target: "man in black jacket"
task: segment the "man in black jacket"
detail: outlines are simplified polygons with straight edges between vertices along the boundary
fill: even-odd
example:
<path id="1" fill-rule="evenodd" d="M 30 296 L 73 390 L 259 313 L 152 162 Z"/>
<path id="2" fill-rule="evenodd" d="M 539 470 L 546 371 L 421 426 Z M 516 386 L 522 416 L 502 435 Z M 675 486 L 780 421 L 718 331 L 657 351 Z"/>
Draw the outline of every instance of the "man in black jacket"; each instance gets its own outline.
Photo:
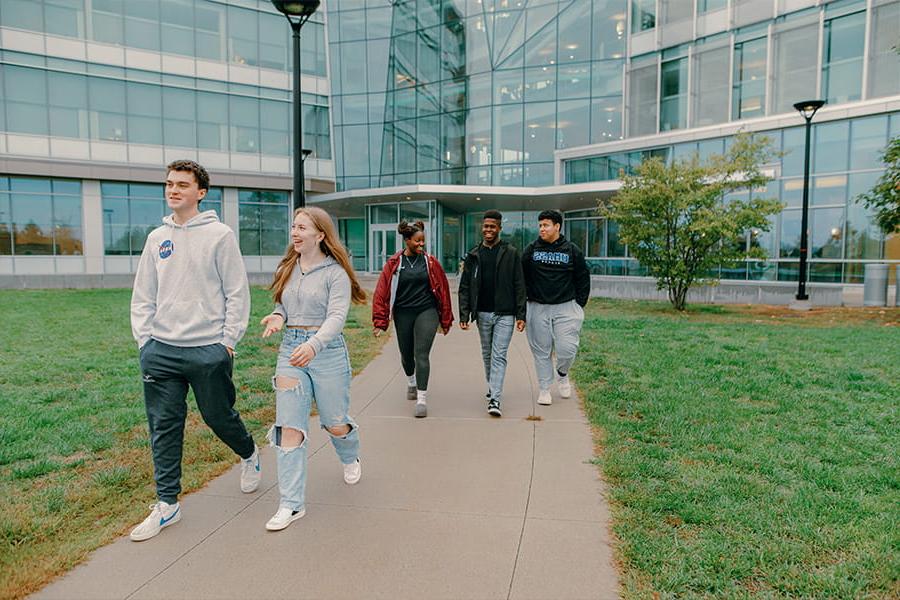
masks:
<path id="1" fill-rule="evenodd" d="M 523 254 L 523 267 L 527 291 L 527 335 L 534 359 L 540 389 L 537 403 L 548 406 L 552 401 L 549 389 L 553 380 L 553 365 L 551 353 L 555 348 L 557 362 L 556 369 L 559 393 L 562 398 L 569 398 L 571 394 L 568 372 L 577 354 L 581 327 L 584 319 L 584 309 L 590 294 L 590 274 L 581 250 L 561 235 L 562 215 L 558 210 L 544 210 L 539 215 L 539 238 L 527 246 Z"/>
<path id="2" fill-rule="evenodd" d="M 486 379 L 488 384 L 488 413 L 498 417 L 502 415 L 500 407 L 507 360 L 507 354 L 514 326 L 521 332 L 525 327 L 526 295 L 521 256 L 517 249 L 499 238 L 502 227 L 502 214 L 495 210 L 490 210 L 484 213 L 482 229 L 483 241 L 467 253 L 459 286 L 460 328 L 468 331 L 470 320 L 477 321 L 481 344 Z"/>

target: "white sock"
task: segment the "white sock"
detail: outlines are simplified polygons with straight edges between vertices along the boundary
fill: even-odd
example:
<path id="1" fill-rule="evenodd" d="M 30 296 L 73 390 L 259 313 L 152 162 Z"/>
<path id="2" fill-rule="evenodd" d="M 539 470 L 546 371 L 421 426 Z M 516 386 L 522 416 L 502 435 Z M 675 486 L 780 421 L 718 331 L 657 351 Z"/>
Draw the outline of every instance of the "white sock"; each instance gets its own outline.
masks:
<path id="1" fill-rule="evenodd" d="M 426 403 L 426 399 L 427 391 L 423 390 L 417 390 L 417 403 L 425 404 Z"/>
<path id="2" fill-rule="evenodd" d="M 410 375 L 408 376 L 407 377 L 408 387 L 415 387 L 416 385 L 416 380 L 415 375 Z"/>

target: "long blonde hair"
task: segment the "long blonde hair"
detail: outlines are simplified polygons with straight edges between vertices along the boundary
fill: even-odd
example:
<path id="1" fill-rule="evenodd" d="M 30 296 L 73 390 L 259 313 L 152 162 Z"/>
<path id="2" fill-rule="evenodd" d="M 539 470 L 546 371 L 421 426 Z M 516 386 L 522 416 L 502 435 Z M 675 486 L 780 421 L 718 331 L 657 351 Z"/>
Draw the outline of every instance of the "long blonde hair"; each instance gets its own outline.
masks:
<path id="1" fill-rule="evenodd" d="M 293 214 L 292 222 L 299 214 L 303 214 L 310 219 L 318 231 L 323 233 L 324 237 L 320 244 L 320 248 L 326 256 L 330 256 L 346 271 L 351 283 L 351 298 L 354 303 L 361 304 L 366 303 L 366 293 L 360 285 L 350 260 L 349 254 L 339 238 L 333 221 L 326 211 L 318 207 L 305 207 L 296 209 Z M 285 253 L 275 272 L 273 281 L 269 288 L 273 293 L 274 302 L 280 302 L 283 291 L 289 280 L 296 265 L 299 254 L 293 247 L 293 243 L 289 243 Z"/>

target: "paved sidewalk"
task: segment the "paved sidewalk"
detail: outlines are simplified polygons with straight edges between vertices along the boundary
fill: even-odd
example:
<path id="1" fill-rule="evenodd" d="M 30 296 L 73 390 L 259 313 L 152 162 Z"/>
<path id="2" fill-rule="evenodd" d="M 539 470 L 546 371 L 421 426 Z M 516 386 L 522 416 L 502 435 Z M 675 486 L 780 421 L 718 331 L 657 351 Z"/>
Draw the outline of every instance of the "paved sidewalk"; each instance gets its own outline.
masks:
<path id="1" fill-rule="evenodd" d="M 280 533 L 265 532 L 264 525 L 278 506 L 273 450 L 263 449 L 263 480 L 259 491 L 249 495 L 239 492 L 237 467 L 182 501 L 183 520 L 151 540 L 135 544 L 125 537 L 95 552 L 88 562 L 33 596 L 46 599 L 253 598 L 511 598 L 516 599 L 617 598 L 617 581 L 611 555 L 607 509 L 597 468 L 590 463 L 594 445 L 577 399 L 559 400 L 555 390 L 553 406 L 536 405 L 536 377 L 524 333 L 513 335 L 501 420 L 486 415 L 485 388 L 477 330 L 461 331 L 456 325 L 449 335 L 434 341 L 428 419 L 413 419 L 413 403 L 405 399 L 405 384 L 395 340 L 352 383 L 353 413 L 360 425 L 363 477 L 355 487 L 343 483 L 341 465 L 315 419 L 311 426 L 306 516 Z M 538 421 L 526 420 L 531 413 L 543 418 Z"/>

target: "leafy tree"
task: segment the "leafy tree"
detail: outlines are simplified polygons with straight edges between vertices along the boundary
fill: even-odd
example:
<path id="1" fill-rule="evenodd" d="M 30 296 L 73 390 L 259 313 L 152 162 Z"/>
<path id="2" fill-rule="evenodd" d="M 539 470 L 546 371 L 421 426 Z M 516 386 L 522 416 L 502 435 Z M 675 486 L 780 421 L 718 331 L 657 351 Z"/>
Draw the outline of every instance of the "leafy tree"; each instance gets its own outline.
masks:
<path id="1" fill-rule="evenodd" d="M 762 172 L 762 167 L 777 157 L 768 138 L 739 133 L 725 155 L 715 155 L 702 163 L 697 155 L 667 164 L 658 158 L 647 159 L 637 168 L 635 174 L 623 177 L 623 187 L 600 212 L 618 224 L 620 237 L 629 247 L 629 251 L 657 282 L 658 289 L 666 289 L 670 301 L 677 310 L 684 310 L 687 293 L 692 286 L 716 284 L 717 279 L 708 277 L 709 273 L 723 266 L 729 266 L 748 257 L 765 258 L 762 249 L 746 250 L 745 240 L 748 230 L 769 230 L 770 216 L 779 212 L 784 206 L 775 200 L 760 198 L 748 193 L 746 199 L 725 199 L 730 193 L 761 188 L 771 179 Z"/>
<path id="2" fill-rule="evenodd" d="M 886 235 L 900 231 L 900 137 L 896 137 L 890 141 L 883 153 L 882 158 L 886 166 L 886 170 L 871 191 L 857 197 L 869 208 L 875 209 L 876 222 Z"/>

